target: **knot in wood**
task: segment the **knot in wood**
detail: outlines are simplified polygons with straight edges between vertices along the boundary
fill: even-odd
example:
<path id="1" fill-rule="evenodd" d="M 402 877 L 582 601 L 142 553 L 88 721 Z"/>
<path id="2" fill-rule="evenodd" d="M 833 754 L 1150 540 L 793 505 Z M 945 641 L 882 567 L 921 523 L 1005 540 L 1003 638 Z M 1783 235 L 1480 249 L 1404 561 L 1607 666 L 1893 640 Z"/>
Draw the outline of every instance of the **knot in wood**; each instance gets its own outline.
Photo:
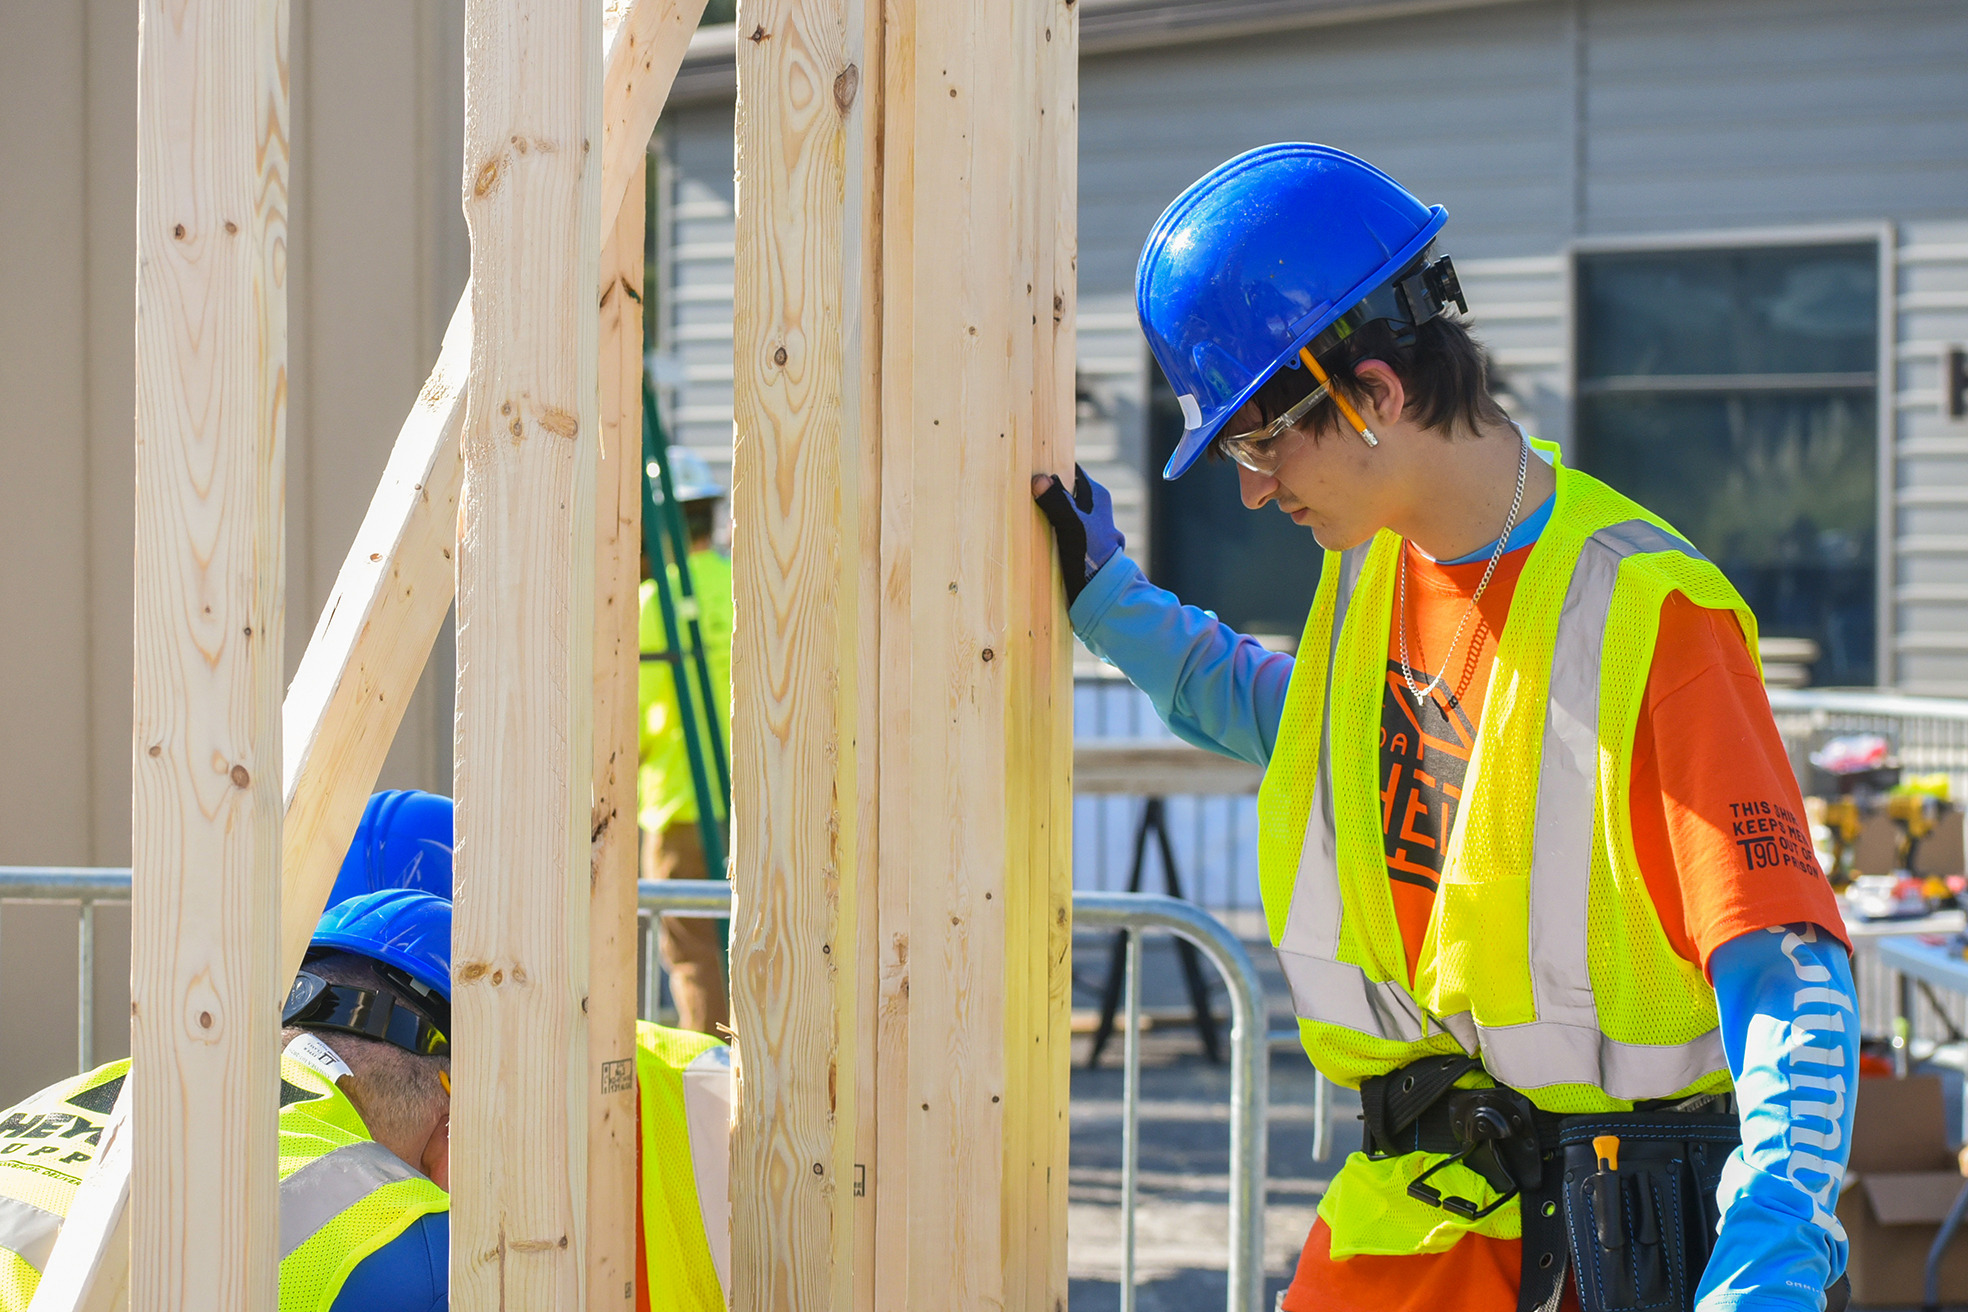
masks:
<path id="1" fill-rule="evenodd" d="M 549 407 L 542 412 L 539 421 L 542 427 L 558 436 L 572 440 L 576 437 L 578 430 L 578 422 L 575 416 L 557 408 Z"/>
<path id="2" fill-rule="evenodd" d="M 251 776 L 247 769 L 242 765 L 235 764 L 229 772 L 231 780 L 236 787 L 243 789 L 249 788 L 251 781 Z"/>
<path id="3" fill-rule="evenodd" d="M 787 364 L 789 356 L 787 351 L 784 346 L 780 346 L 775 350 L 773 358 L 776 365 L 783 366 Z"/>
<path id="4" fill-rule="evenodd" d="M 213 1023 L 213 1019 L 209 1011 L 201 1011 L 198 1018 L 198 1023 L 202 1029 L 210 1029 Z"/>
<path id="5" fill-rule="evenodd" d="M 981 654 L 982 661 L 988 663 L 994 660 L 995 654 L 992 648 L 984 648 Z"/>
<path id="6" fill-rule="evenodd" d="M 835 102 L 839 111 L 844 114 L 848 112 L 854 101 L 858 91 L 859 75 L 858 67 L 850 62 L 834 79 L 833 90 Z"/>
<path id="7" fill-rule="evenodd" d="M 766 40 L 770 39 L 770 35 L 762 25 L 759 25 L 747 39 L 755 44 L 760 43 Z"/>

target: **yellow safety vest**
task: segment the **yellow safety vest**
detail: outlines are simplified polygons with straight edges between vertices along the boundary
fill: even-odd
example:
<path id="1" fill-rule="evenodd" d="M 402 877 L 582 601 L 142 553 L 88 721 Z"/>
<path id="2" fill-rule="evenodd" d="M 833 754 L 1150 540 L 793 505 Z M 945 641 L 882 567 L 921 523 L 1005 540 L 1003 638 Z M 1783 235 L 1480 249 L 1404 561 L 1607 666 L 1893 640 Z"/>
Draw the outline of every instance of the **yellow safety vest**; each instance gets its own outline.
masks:
<path id="1" fill-rule="evenodd" d="M 714 1037 L 637 1022 L 637 1066 L 641 1132 L 642 1214 L 646 1260 L 645 1278 L 651 1312 L 724 1312 L 729 1279 L 728 1149 L 732 1075 L 729 1049 Z"/>
<path id="2" fill-rule="evenodd" d="M 1593 478 L 1564 468 L 1554 459 L 1558 485 L 1551 519 L 1525 562 L 1498 647 L 1460 809 L 1447 844 L 1435 903 L 1411 981 L 1390 891 L 1379 816 L 1378 739 L 1401 538 L 1388 530 L 1346 553 L 1329 552 L 1294 667 L 1277 744 L 1258 796 L 1260 878 L 1269 931 L 1291 990 L 1306 1052 L 1328 1078 L 1350 1087 L 1432 1054 L 1478 1054 L 1489 1076 L 1555 1113 L 1630 1110 L 1633 1102 L 1729 1088 L 1713 992 L 1699 969 L 1671 948 L 1633 849 L 1628 802 L 1633 743 L 1665 598 L 1677 590 L 1699 606 L 1735 613 L 1752 653 L 1757 651 L 1755 617 L 1723 575 L 1663 521 Z M 1406 1184 L 1441 1158 L 1421 1152 L 1375 1160 L 1354 1153 L 1320 1203 L 1335 1257 L 1444 1251 L 1469 1231 L 1509 1239 L 1522 1233 L 1515 1204 L 1474 1223 L 1407 1197 Z M 1455 1165 L 1436 1184 L 1485 1206 L 1497 1196 L 1478 1174 Z"/>
<path id="3" fill-rule="evenodd" d="M 402 1233 L 422 1215 L 448 1211 L 448 1194 L 370 1137 L 354 1106 L 326 1076 L 304 1062 L 283 1056 L 279 1127 L 280 1221 L 280 1312 L 328 1312 L 353 1267 Z M 26 1312 L 82 1176 L 94 1165 L 98 1140 L 131 1065 L 126 1058 L 51 1087 L 0 1114 L 0 1312 Z"/>

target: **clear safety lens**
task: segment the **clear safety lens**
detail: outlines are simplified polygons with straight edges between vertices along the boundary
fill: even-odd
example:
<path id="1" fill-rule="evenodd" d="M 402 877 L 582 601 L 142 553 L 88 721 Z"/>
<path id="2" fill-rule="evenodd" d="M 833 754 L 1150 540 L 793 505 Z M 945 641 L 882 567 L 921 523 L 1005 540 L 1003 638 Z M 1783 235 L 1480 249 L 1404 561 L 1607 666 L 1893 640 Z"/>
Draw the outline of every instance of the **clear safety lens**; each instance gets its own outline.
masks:
<path id="1" fill-rule="evenodd" d="M 1220 436 L 1218 442 L 1223 453 L 1241 466 L 1255 473 L 1267 475 L 1274 472 L 1281 454 L 1277 446 L 1278 440 L 1301 421 L 1318 402 L 1329 395 L 1328 386 L 1322 383 L 1265 427 L 1239 434 Z"/>

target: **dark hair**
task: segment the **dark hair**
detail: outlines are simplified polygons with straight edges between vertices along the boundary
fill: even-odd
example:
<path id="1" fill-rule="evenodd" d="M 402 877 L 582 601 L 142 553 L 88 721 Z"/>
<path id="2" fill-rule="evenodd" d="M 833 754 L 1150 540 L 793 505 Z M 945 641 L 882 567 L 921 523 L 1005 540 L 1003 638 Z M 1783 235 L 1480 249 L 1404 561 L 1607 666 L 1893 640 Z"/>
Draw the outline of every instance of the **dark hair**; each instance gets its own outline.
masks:
<path id="1" fill-rule="evenodd" d="M 1395 325 L 1385 320 L 1370 323 L 1318 359 L 1336 390 L 1359 410 L 1371 403 L 1372 391 L 1354 372 L 1361 360 L 1377 359 L 1388 365 L 1401 380 L 1406 393 L 1404 416 L 1449 438 L 1475 433 L 1482 425 L 1508 423 L 1508 416 L 1490 393 L 1487 355 L 1463 321 L 1444 313 L 1416 327 L 1411 344 L 1399 344 Z M 1268 424 L 1317 387 L 1310 371 L 1301 366 L 1280 368 L 1253 397 Z M 1320 439 L 1346 422 L 1329 399 L 1322 399 L 1299 426 Z M 1220 449 L 1213 441 L 1210 454 L 1217 458 Z"/>

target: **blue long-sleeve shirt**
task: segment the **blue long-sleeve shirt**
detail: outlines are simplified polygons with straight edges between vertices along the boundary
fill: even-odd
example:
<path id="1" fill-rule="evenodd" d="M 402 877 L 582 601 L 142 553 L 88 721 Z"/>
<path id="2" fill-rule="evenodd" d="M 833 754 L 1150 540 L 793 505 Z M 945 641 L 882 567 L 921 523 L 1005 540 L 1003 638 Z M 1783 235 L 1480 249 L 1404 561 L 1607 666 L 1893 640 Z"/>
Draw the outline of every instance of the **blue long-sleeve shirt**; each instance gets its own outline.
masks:
<path id="1" fill-rule="evenodd" d="M 399 1236 L 361 1261 L 347 1278 L 332 1307 L 332 1312 L 448 1312 L 449 1217 L 447 1212 L 425 1214 Z"/>
<path id="2" fill-rule="evenodd" d="M 1852 1112 L 1847 1081 L 1856 1080 L 1858 1044 L 1855 991 L 1842 945 L 1807 925 L 1744 935 L 1715 949 L 1709 963 L 1724 1045 L 1743 1113 L 1743 1147 L 1732 1155 L 1718 1196 L 1724 1225 L 1701 1287 L 1701 1312 L 1741 1309 L 1819 1309 L 1822 1289 L 1844 1270 L 1847 1240 L 1832 1213 L 1848 1150 Z M 1197 746 L 1263 766 L 1275 748 L 1294 661 L 1149 583 L 1135 563 L 1117 554 L 1093 576 L 1069 615 L 1081 642 L 1125 672 L 1177 736 Z M 1531 544 L 1549 520 L 1549 499 L 1510 535 L 1509 551 Z M 1445 565 L 1483 559 L 1495 548 L 1492 543 Z"/>

